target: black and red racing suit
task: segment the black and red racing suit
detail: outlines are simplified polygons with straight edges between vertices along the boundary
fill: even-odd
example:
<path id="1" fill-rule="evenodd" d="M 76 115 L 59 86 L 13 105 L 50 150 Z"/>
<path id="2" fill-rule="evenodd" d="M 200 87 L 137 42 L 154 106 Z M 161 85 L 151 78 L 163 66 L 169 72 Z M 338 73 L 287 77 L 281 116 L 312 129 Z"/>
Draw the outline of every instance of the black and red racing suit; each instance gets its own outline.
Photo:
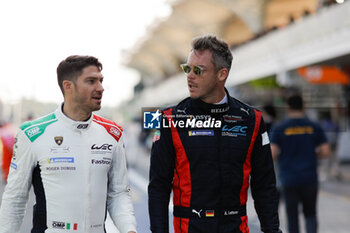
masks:
<path id="1" fill-rule="evenodd" d="M 175 233 L 232 233 L 236 232 L 249 233 L 246 205 L 250 184 L 255 207 L 261 226 L 261 230 L 266 233 L 272 233 L 279 232 L 278 204 L 274 173 L 269 141 L 261 115 L 261 112 L 229 96 L 227 104 L 214 105 L 190 98 L 185 99 L 176 106 L 163 111 L 162 128 L 156 134 L 151 152 L 150 181 L 148 189 L 149 199 L 149 209 L 151 228 L 152 233 L 165 233 L 169 232 L 168 208 L 171 190 L 173 190 L 174 218 L 174 227 Z"/>

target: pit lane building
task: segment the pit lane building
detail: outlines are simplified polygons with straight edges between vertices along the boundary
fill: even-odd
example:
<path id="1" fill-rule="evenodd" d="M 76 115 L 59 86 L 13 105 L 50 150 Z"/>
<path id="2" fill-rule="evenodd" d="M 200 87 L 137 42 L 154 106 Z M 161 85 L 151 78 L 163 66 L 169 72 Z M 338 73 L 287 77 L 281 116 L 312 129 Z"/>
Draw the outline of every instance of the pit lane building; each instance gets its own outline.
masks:
<path id="1" fill-rule="evenodd" d="M 350 59 L 350 1 L 346 1 L 341 4 L 326 0 L 176 0 L 171 2 L 172 12 L 170 16 L 160 21 L 148 29 L 147 33 L 134 47 L 127 56 L 127 65 L 139 71 L 141 75 L 141 81 L 135 88 L 135 98 L 127 104 L 134 114 L 145 106 L 162 106 L 175 103 L 188 95 L 185 75 L 180 71 L 179 64 L 185 63 L 189 52 L 191 39 L 196 36 L 206 34 L 214 34 L 224 39 L 231 45 L 234 58 L 231 71 L 227 81 L 227 86 L 240 98 L 258 105 L 263 101 L 254 103 L 254 99 L 267 100 L 275 99 L 279 92 L 268 90 L 276 86 L 283 87 L 296 86 L 302 89 L 304 96 L 310 104 L 314 104 L 318 106 L 329 107 L 333 104 L 344 104 L 346 92 L 343 87 L 348 85 L 348 74 Z M 248 91 L 259 86 L 266 87 L 254 92 Z M 331 74 L 331 78 L 321 76 L 328 72 L 336 72 Z"/>
<path id="2" fill-rule="evenodd" d="M 142 107 L 171 105 L 188 96 L 186 77 L 181 71 L 179 64 L 185 63 L 190 49 L 190 42 L 193 37 L 205 34 L 215 34 L 228 42 L 232 49 L 234 59 L 226 85 L 233 96 L 243 100 L 255 106 L 261 106 L 268 102 L 272 103 L 276 106 L 283 106 L 283 99 L 284 91 L 292 87 L 301 91 L 309 108 L 325 109 L 330 112 L 333 118 L 348 118 L 344 112 L 350 101 L 349 81 L 350 73 L 350 0 L 209 0 L 174 0 L 169 2 L 173 11 L 168 17 L 159 21 L 148 28 L 147 33 L 128 53 L 126 57 L 126 65 L 137 70 L 141 75 L 141 81 L 135 88 L 135 97 L 123 106 L 133 115 L 140 113 Z"/>

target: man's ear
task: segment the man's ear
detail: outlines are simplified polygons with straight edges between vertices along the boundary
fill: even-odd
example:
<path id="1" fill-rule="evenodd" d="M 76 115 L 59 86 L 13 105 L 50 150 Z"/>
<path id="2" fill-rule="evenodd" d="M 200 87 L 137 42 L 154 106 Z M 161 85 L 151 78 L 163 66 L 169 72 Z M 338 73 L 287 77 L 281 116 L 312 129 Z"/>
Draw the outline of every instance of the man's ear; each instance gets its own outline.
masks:
<path id="1" fill-rule="evenodd" d="M 220 71 L 219 69 L 218 76 L 219 81 L 225 81 L 227 79 L 228 75 L 228 69 L 226 68 L 222 68 Z"/>
<path id="2" fill-rule="evenodd" d="M 70 93 L 71 93 L 74 87 L 74 86 L 73 82 L 68 80 L 64 80 L 62 83 L 63 89 L 65 94 Z"/>

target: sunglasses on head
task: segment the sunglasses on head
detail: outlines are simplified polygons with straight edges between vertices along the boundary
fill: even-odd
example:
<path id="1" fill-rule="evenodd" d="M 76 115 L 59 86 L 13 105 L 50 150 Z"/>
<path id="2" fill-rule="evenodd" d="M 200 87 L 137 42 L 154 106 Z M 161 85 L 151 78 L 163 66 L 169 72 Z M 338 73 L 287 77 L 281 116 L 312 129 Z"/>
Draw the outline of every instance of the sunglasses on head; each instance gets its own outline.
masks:
<path id="1" fill-rule="evenodd" d="M 191 67 L 190 65 L 186 64 L 181 64 L 180 67 L 182 68 L 183 72 L 187 74 L 190 73 L 191 70 L 193 70 L 194 74 L 197 75 L 201 75 L 204 69 L 201 67 L 197 66 L 193 66 Z"/>

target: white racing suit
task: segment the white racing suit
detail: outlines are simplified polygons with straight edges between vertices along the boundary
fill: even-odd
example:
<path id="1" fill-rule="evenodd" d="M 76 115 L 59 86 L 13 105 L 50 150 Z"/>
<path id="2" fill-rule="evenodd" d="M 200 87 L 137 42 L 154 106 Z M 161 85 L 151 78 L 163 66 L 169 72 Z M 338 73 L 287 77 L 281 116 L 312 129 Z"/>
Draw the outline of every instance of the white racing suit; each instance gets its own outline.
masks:
<path id="1" fill-rule="evenodd" d="M 113 221 L 121 233 L 125 233 L 129 231 L 136 231 L 136 224 L 127 175 L 122 128 L 113 122 L 92 114 L 88 121 L 81 122 L 73 121 L 63 114 L 61 106 L 53 113 L 33 121 L 22 124 L 16 137 L 8 182 L 3 195 L 0 211 L 0 233 L 14 233 L 19 231 L 25 212 L 30 188 L 33 184 L 36 199 L 36 203 L 33 210 L 33 224 L 32 233 L 58 233 L 63 232 L 88 233 L 105 233 L 105 223 L 107 208 Z"/>

